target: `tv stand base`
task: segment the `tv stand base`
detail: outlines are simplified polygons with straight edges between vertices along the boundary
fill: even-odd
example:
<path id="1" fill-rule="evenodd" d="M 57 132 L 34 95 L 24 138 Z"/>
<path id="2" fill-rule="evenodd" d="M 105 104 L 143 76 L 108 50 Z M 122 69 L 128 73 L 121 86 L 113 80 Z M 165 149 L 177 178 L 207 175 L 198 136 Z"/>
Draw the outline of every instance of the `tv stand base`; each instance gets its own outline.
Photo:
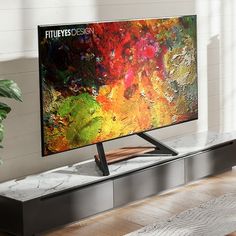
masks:
<path id="1" fill-rule="evenodd" d="M 140 156 L 174 156 L 178 155 L 178 152 L 159 141 L 147 134 L 142 132 L 143 133 L 137 133 L 138 136 L 145 140 L 149 143 L 153 145 L 152 147 L 127 147 L 116 150 L 106 153 L 105 153 L 103 145 L 103 143 L 98 143 L 96 144 L 98 152 L 98 154 L 94 156 L 96 164 L 102 172 L 104 176 L 110 175 L 108 165 L 111 164 L 125 160 L 133 158 Z"/>
<path id="2" fill-rule="evenodd" d="M 153 147 L 125 147 L 123 148 L 122 148 L 108 152 L 106 152 L 106 160 L 108 165 L 110 164 L 114 164 L 114 163 L 132 158 L 143 155 L 144 156 L 155 151 L 155 148 Z M 99 159 L 99 155 L 95 155 L 95 159 Z M 152 154 L 149 154 L 150 155 Z"/>

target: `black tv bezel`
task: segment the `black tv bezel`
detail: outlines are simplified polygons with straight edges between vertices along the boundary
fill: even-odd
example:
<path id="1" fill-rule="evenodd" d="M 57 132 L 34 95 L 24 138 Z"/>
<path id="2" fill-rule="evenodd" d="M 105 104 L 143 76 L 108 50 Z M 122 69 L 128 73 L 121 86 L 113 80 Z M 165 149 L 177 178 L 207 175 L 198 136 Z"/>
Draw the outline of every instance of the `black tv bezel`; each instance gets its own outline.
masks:
<path id="1" fill-rule="evenodd" d="M 195 14 L 191 15 L 186 15 L 174 16 L 157 18 L 151 17 L 153 18 L 145 18 L 139 19 L 141 18 L 123 19 L 119 20 L 99 21 L 93 21 L 65 24 L 57 24 L 39 25 L 37 26 L 38 38 L 38 54 L 39 76 L 39 83 L 40 105 L 40 118 L 41 140 L 41 151 L 42 157 L 46 157 L 66 152 L 78 149 L 87 147 L 93 145 L 95 145 L 101 142 L 97 142 L 77 147 L 62 151 L 50 153 L 48 154 L 44 154 L 45 146 L 44 139 L 43 116 L 43 102 L 42 79 L 41 66 L 40 61 L 41 63 L 40 42 L 40 31 L 43 27 L 44 29 L 48 28 L 55 27 L 69 26 L 73 26 L 85 24 L 98 23 L 125 22 L 123 21 L 145 20 L 150 20 L 167 19 L 185 17 L 192 16 L 190 17 L 195 17 L 196 39 L 196 50 L 198 50 L 197 33 L 197 16 L 198 15 Z M 193 121 L 198 120 L 199 116 L 199 111 L 197 111 L 197 113 L 196 118 L 194 118 L 179 122 L 170 124 L 165 126 L 158 127 L 151 129 L 145 130 L 138 132 L 121 136 L 106 140 L 102 141 L 102 144 L 103 143 L 116 140 L 117 139 L 128 137 L 134 135 L 141 133 L 148 132 L 177 125 L 187 123 Z M 198 52 L 196 55 L 196 61 L 197 83 L 197 94 L 198 92 L 199 93 L 198 78 Z M 197 108 L 199 108 L 198 104 L 199 94 L 198 95 L 197 98 Z"/>

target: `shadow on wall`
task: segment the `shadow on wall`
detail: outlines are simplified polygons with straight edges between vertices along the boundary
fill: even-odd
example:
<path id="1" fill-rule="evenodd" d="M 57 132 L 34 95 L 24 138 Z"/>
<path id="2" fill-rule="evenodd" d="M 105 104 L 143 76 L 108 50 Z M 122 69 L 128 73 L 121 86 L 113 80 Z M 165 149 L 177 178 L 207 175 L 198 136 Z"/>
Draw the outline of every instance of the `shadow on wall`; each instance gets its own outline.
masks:
<path id="1" fill-rule="evenodd" d="M 208 126 L 209 130 L 220 131 L 220 106 L 221 106 L 220 101 L 221 100 L 220 95 L 220 51 L 219 36 L 217 35 L 210 39 L 210 41 L 207 47 L 207 72 L 208 84 L 207 82 L 208 90 Z"/>
<path id="2" fill-rule="evenodd" d="M 39 86 L 38 77 L 38 62 L 37 58 L 20 58 L 15 60 L 3 61 L 0 62 L 0 70 L 1 72 L 0 77 L 3 79 L 12 79 L 18 84 L 22 91 L 23 97 L 23 103 L 18 103 L 14 101 L 8 101 L 12 109 L 6 121 L 6 137 L 5 141 L 7 142 L 7 139 L 14 138 L 32 132 L 38 131 L 39 127 L 38 122 L 28 118 L 35 113 L 39 114 L 39 91 L 38 84 Z M 18 122 L 13 122 L 13 120 L 16 121 Z"/>
<path id="3" fill-rule="evenodd" d="M 211 17 L 211 24 L 209 23 L 213 31 L 216 27 L 216 22 L 218 22 L 217 26 L 218 30 L 218 35 L 212 37 L 208 46 L 208 72 L 210 68 L 211 73 L 208 73 L 208 90 L 210 97 L 208 102 L 209 108 L 209 128 L 225 132 L 235 130 L 236 126 L 235 119 L 236 111 L 235 107 L 236 99 L 236 80 L 234 79 L 235 71 L 235 60 L 236 56 L 235 43 L 236 38 L 235 33 L 235 14 L 234 14 L 236 6 L 234 0 L 225 1 L 219 0 L 215 2 L 217 3 L 219 8 L 216 16 Z M 212 2 L 212 8 L 214 5 Z"/>

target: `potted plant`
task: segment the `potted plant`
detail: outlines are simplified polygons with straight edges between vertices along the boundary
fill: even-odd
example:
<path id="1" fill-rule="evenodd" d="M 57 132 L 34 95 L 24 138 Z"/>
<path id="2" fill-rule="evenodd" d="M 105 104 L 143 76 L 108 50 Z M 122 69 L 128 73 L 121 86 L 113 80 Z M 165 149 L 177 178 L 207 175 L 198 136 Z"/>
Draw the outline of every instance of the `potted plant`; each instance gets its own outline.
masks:
<path id="1" fill-rule="evenodd" d="M 18 86 L 14 81 L 10 80 L 0 80 L 0 97 L 2 97 L 14 99 L 18 101 L 22 101 L 21 98 L 22 95 L 21 92 L 20 88 Z M 0 148 L 2 148 L 2 146 L 1 144 L 3 140 L 4 135 L 4 131 L 3 120 L 6 119 L 7 115 L 11 110 L 10 106 L 7 105 L 7 104 L 0 102 Z"/>

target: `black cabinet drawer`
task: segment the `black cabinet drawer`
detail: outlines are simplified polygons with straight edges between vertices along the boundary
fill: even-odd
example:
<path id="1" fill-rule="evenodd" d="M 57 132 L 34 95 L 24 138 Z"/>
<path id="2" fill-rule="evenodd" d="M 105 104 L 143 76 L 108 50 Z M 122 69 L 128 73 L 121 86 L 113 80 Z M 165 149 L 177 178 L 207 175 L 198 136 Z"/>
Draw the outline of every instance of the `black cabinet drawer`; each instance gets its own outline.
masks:
<path id="1" fill-rule="evenodd" d="M 76 221 L 84 218 L 104 211 L 113 208 L 113 185 L 112 181 L 108 181 L 102 183 L 79 189 L 61 193 L 50 195 L 47 197 L 30 201 L 25 203 L 23 211 L 24 219 L 24 227 L 28 227 L 24 229 L 24 235 L 32 235 L 32 232 L 36 233 L 48 229 Z"/>
<path id="2" fill-rule="evenodd" d="M 127 175 L 114 180 L 114 207 L 118 207 L 128 203 L 132 201 L 138 200 L 158 193 L 158 192 L 184 184 L 184 159 L 179 159 L 174 161 L 150 168 Z"/>
<path id="3" fill-rule="evenodd" d="M 236 165 L 236 142 L 232 141 L 215 147 L 210 150 L 205 151 L 197 153 L 198 154 L 191 155 L 185 158 L 186 174 L 186 182 L 192 181 L 211 175 L 219 173 L 230 168 L 232 168 L 232 166 Z"/>

